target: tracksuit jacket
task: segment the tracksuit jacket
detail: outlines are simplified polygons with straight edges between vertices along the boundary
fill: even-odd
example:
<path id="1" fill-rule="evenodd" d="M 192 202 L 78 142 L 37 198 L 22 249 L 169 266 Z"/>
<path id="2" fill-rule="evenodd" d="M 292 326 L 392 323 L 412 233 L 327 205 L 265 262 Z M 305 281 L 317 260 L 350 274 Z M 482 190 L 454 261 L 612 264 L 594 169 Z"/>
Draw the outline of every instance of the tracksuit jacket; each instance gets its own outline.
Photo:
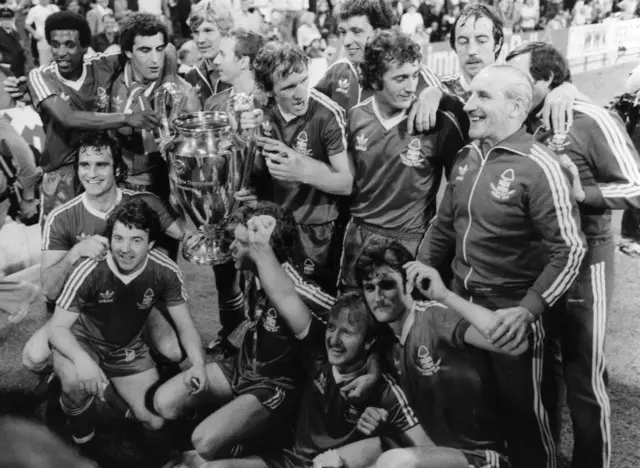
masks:
<path id="1" fill-rule="evenodd" d="M 422 243 L 418 256 L 419 261 L 438 268 L 455 244 L 455 257 L 452 265 L 455 279 L 472 296 L 498 295 L 508 291 L 513 293 L 522 292 L 522 298 L 519 304 L 538 316 L 557 301 L 575 280 L 585 253 L 584 236 L 580 230 L 578 209 L 569 184 L 556 155 L 540 144 L 522 128 L 483 154 L 478 141 L 465 146 L 458 154 L 443 199 Z"/>

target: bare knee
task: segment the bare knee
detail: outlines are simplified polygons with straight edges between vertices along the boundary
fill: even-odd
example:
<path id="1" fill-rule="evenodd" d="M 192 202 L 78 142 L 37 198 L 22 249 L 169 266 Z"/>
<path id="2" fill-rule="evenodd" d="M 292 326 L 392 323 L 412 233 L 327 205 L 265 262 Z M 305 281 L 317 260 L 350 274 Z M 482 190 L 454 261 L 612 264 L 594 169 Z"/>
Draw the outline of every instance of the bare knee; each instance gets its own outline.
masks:
<path id="1" fill-rule="evenodd" d="M 154 410 L 163 418 L 167 420 L 177 420 L 180 416 L 180 406 L 178 403 L 177 399 L 172 393 L 169 387 L 165 385 L 159 388 L 154 395 L 153 400 Z"/>
<path id="2" fill-rule="evenodd" d="M 45 328 L 41 328 L 35 332 L 25 345 L 22 356 L 24 366 L 31 371 L 36 372 L 42 372 L 50 367 L 52 354 Z"/>
<path id="3" fill-rule="evenodd" d="M 218 433 L 218 431 L 212 430 L 210 426 L 206 428 L 204 424 L 200 424 L 194 431 L 192 435 L 192 444 L 198 454 L 203 458 L 207 460 L 212 460 L 222 448 L 223 442 L 222 438 Z"/>
<path id="4" fill-rule="evenodd" d="M 419 468 L 419 459 L 416 453 L 405 449 L 393 449 L 382 454 L 378 459 L 376 463 L 376 468 Z"/>
<path id="5" fill-rule="evenodd" d="M 151 413 L 147 411 L 145 414 L 139 415 L 135 415 L 140 422 L 147 430 L 154 431 L 158 431 L 164 427 L 165 421 L 164 419 Z"/>
<path id="6" fill-rule="evenodd" d="M 177 339 L 171 336 L 166 336 L 159 340 L 154 343 L 157 352 L 162 355 L 162 357 L 171 362 L 177 364 L 181 363 L 184 359 L 184 355 Z"/>

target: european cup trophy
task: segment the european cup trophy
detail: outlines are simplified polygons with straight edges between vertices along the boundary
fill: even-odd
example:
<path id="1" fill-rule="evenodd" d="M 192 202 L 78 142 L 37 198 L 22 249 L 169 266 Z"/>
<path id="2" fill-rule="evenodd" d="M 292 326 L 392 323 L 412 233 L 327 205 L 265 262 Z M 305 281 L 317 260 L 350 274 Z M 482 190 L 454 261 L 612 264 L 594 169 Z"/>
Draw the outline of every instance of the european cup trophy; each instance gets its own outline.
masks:
<path id="1" fill-rule="evenodd" d="M 250 135 L 239 132 L 239 115 L 244 110 L 251 110 L 247 103 L 253 103 L 250 97 L 240 94 L 234 96 L 229 106 L 229 112 L 198 112 L 181 114 L 184 97 L 174 83 L 164 83 L 154 95 L 155 110 L 163 117 L 160 133 L 162 150 L 168 162 L 172 198 L 189 216 L 199 230 L 183 241 L 183 256 L 190 262 L 202 265 L 219 265 L 231 261 L 230 246 L 233 237 L 226 229 L 228 217 L 236 207 L 235 195 L 239 190 L 248 188 L 249 179 L 255 153 Z M 168 104 L 172 110 L 167 114 Z"/>

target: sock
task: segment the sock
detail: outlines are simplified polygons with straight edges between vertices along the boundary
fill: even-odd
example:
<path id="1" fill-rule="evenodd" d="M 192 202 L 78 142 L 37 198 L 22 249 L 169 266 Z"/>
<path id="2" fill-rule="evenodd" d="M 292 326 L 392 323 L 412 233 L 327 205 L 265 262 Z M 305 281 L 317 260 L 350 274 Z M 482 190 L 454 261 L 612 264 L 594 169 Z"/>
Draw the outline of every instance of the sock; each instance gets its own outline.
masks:
<path id="1" fill-rule="evenodd" d="M 68 423 L 71 428 L 73 438 L 76 443 L 81 444 L 85 443 L 91 440 L 95 434 L 94 427 L 94 396 L 89 397 L 84 403 L 77 407 L 69 402 L 65 402 L 65 396 L 60 397 L 60 403 L 63 413 L 66 415 Z"/>

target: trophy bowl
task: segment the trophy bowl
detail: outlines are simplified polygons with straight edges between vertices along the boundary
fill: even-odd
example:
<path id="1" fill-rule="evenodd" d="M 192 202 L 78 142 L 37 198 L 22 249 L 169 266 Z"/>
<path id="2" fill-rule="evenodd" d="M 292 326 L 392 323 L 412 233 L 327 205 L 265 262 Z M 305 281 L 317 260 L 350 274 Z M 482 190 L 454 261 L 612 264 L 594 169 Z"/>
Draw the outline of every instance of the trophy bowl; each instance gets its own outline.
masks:
<path id="1" fill-rule="evenodd" d="M 168 161 L 172 200 L 187 214 L 198 228 L 196 232 L 183 241 L 183 255 L 190 262 L 202 265 L 218 265 L 231 261 L 230 247 L 233 237 L 226 230 L 226 220 L 235 207 L 235 193 L 239 190 L 243 171 L 242 165 L 232 144 L 232 133 L 228 114 L 224 112 L 197 112 L 180 115 L 172 121 L 173 135 L 164 145 L 164 152 Z"/>

